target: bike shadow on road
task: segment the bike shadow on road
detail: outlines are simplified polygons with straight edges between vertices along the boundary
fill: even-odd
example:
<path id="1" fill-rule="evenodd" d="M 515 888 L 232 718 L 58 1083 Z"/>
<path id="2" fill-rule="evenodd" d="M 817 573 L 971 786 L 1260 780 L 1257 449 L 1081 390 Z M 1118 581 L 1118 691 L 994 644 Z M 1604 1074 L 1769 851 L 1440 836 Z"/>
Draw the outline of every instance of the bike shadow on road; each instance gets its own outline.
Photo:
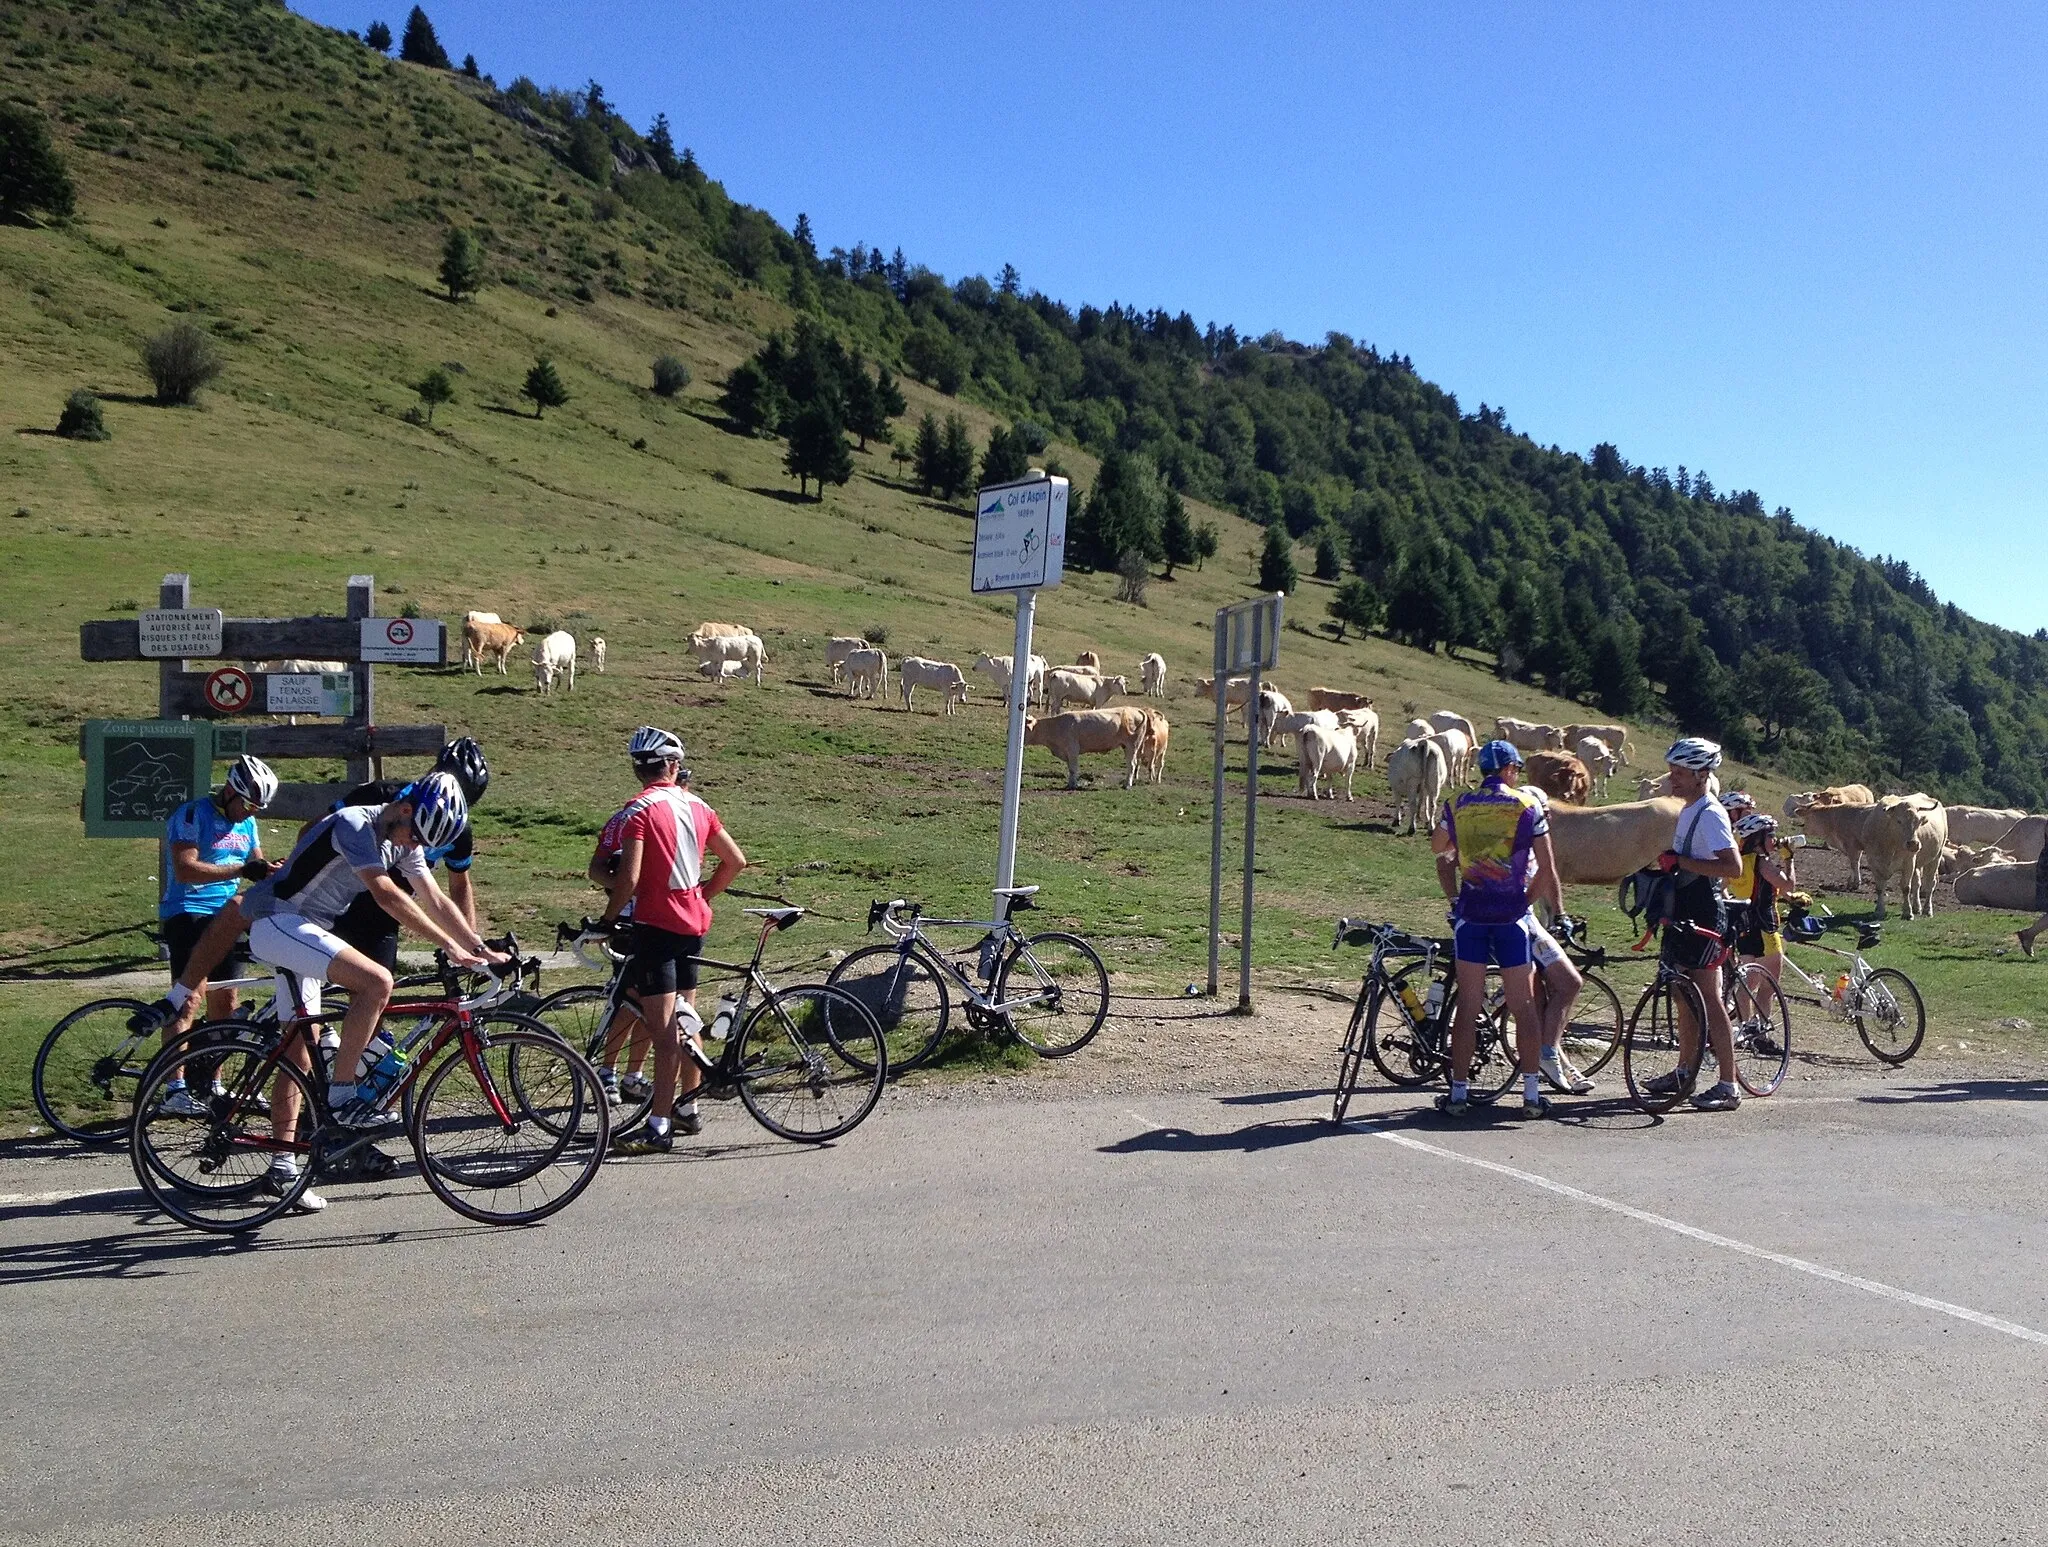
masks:
<path id="1" fill-rule="evenodd" d="M 1934 1084 L 1897 1088 L 1856 1098 L 1863 1104 L 1884 1105 L 1936 1104 L 1982 1101 L 2036 1102 L 2048 1099 L 2048 1078 L 2028 1080 L 1986 1078 L 1949 1080 Z"/>
<path id="2" fill-rule="evenodd" d="M 1528 1126 L 1517 1105 L 1505 1102 L 1476 1106 L 1469 1116 L 1446 1120 L 1429 1105 L 1377 1114 L 1362 1114 L 1338 1124 L 1321 1115 L 1268 1120 L 1229 1130 L 1202 1133 L 1179 1125 L 1154 1127 L 1098 1148 L 1103 1154 L 1172 1153 L 1255 1153 L 1320 1140 L 1396 1131 L 1442 1136 Z M 1555 1103 L 1544 1122 L 1586 1129 L 1631 1130 L 1658 1126 L 1664 1118 L 1644 1113 L 1624 1098 Z M 1328 1097 L 1328 1090 L 1301 1090 L 1216 1097 L 1221 1104 L 1243 1105 Z"/>

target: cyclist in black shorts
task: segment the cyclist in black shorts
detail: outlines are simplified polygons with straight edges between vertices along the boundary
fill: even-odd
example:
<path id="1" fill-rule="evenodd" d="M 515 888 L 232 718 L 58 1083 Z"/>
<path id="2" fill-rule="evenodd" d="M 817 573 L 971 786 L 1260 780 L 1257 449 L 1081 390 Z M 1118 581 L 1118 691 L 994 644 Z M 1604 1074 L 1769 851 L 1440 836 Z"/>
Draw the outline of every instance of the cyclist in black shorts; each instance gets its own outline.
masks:
<path id="1" fill-rule="evenodd" d="M 1677 820 L 1673 848 L 1661 855 L 1657 866 L 1674 880 L 1671 920 L 1688 922 L 1713 935 L 1665 928 L 1661 953 L 1666 961 L 1684 971 L 1697 987 L 1706 1009 L 1708 1037 L 1719 1068 L 1719 1082 L 1693 1095 L 1693 1106 L 1706 1111 L 1732 1110 L 1740 1105 L 1733 1046 L 1733 1031 L 1721 991 L 1720 957 L 1725 953 L 1729 927 L 1722 882 L 1739 878 L 1743 869 L 1728 812 L 1707 791 L 1708 776 L 1723 760 L 1718 744 L 1688 736 L 1671 746 L 1666 759 L 1672 794 L 1686 802 Z M 1651 1082 L 1651 1088 L 1681 1089 L 1702 1057 L 1702 1038 L 1688 1011 L 1680 1015 L 1680 1069 Z"/>

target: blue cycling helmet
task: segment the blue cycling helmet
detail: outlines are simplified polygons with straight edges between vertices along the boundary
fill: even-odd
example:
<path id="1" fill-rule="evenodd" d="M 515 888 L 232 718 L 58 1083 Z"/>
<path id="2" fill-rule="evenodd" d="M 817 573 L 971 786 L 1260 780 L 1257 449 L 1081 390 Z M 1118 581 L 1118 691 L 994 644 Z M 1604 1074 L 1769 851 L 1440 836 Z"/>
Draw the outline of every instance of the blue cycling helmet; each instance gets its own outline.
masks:
<path id="1" fill-rule="evenodd" d="M 1478 752 L 1478 766 L 1483 776 L 1498 773 L 1509 767 L 1519 767 L 1524 765 L 1524 754 L 1511 742 L 1504 739 L 1494 739 L 1483 745 Z"/>
<path id="2" fill-rule="evenodd" d="M 451 773 L 435 772 L 418 781 L 399 798 L 412 800 L 414 807 L 412 825 L 414 833 L 423 846 L 430 849 L 440 849 L 454 843 L 468 823 L 468 805 L 460 786 Z"/>

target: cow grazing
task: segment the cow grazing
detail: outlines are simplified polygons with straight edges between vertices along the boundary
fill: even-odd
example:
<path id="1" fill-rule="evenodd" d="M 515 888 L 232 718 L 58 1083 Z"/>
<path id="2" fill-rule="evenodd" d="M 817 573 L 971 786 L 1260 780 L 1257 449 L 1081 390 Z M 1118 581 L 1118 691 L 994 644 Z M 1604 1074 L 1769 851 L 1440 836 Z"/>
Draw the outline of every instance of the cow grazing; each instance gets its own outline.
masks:
<path id="1" fill-rule="evenodd" d="M 1262 688 L 1259 697 L 1258 726 L 1258 742 L 1260 746 L 1270 746 L 1278 732 L 1277 727 L 1282 718 L 1290 716 L 1294 713 L 1291 701 L 1277 689 Z"/>
<path id="2" fill-rule="evenodd" d="M 1432 737 L 1444 751 L 1448 776 L 1454 785 L 1464 785 L 1476 769 L 1475 746 L 1469 734 L 1455 727 L 1444 727 L 1436 730 Z"/>
<path id="3" fill-rule="evenodd" d="M 886 655 L 882 650 L 864 644 L 842 656 L 842 664 L 848 696 L 872 698 L 887 691 L 888 665 Z"/>
<path id="4" fill-rule="evenodd" d="M 1876 797 L 1868 785 L 1850 784 L 1789 795 L 1783 804 L 1783 814 L 1789 820 L 1795 819 L 1812 806 L 1869 806 L 1875 804 Z"/>
<path id="5" fill-rule="evenodd" d="M 566 678 L 567 687 L 573 693 L 577 653 L 576 641 L 570 633 L 556 629 L 540 641 L 532 659 L 537 691 L 544 695 L 553 692 L 558 681 Z"/>
<path id="6" fill-rule="evenodd" d="M 852 652 L 869 647 L 864 639 L 854 636 L 830 636 L 826 643 L 826 664 L 830 681 L 836 685 L 842 681 L 846 657 Z"/>
<path id="7" fill-rule="evenodd" d="M 1619 760 L 1618 766 L 1628 766 L 1631 761 L 1631 750 L 1627 744 L 1627 727 L 1617 724 L 1572 724 L 1562 728 L 1560 746 L 1574 749 L 1580 741 L 1588 737 L 1596 737 L 1604 742 Z"/>
<path id="8" fill-rule="evenodd" d="M 1668 771 L 1652 779 L 1639 779 L 1637 785 L 1638 801 L 1668 797 L 1672 794 Z M 1710 797 L 1718 798 L 1721 792 L 1721 784 L 1717 774 L 1709 773 L 1706 792 Z"/>
<path id="9" fill-rule="evenodd" d="M 689 640 L 703 674 L 722 681 L 752 673 L 757 686 L 761 684 L 765 659 L 765 646 L 762 640 L 750 631 L 708 633 L 701 627 Z M 720 630 L 731 630 L 731 625 L 719 625 Z M 726 669 L 737 662 L 737 670 Z"/>
<path id="10" fill-rule="evenodd" d="M 918 688 L 932 689 L 941 695 L 943 714 L 952 715 L 967 698 L 966 676 L 956 664 L 914 656 L 900 657 L 897 668 L 899 691 L 906 711 L 914 710 L 913 695 Z"/>
<path id="11" fill-rule="evenodd" d="M 1863 857 L 1869 834 L 1869 818 L 1877 809 L 1874 803 L 1865 801 L 1838 803 L 1812 799 L 1795 811 L 1792 819 L 1801 825 L 1809 838 L 1843 854 L 1850 865 L 1854 885 L 1860 888 L 1863 883 Z"/>
<path id="12" fill-rule="evenodd" d="M 1886 917 L 1887 897 L 1895 878 L 1900 886 L 1904 915 L 1908 920 L 1932 911 L 1932 902 L 1947 832 L 1945 811 L 1940 803 L 1920 793 L 1886 798 L 1867 810 L 1864 849 L 1871 862 L 1876 897 L 1875 916 Z"/>
<path id="13" fill-rule="evenodd" d="M 1165 697 L 1167 692 L 1167 667 L 1163 656 L 1155 652 L 1145 655 L 1140 662 L 1141 691 L 1145 696 Z"/>
<path id="14" fill-rule="evenodd" d="M 2034 910 L 2036 864 L 2029 861 L 1989 864 L 1959 876 L 1955 886 L 1955 898 L 1960 905 L 1985 907 L 2032 914 Z"/>
<path id="15" fill-rule="evenodd" d="M 1429 714 L 1426 718 L 1434 731 L 1456 730 L 1462 733 L 1470 747 L 1475 748 L 1480 744 L 1471 719 L 1453 711 L 1439 710 Z"/>
<path id="16" fill-rule="evenodd" d="M 1079 760 L 1082 755 L 1122 752 L 1128 758 L 1124 788 L 1134 786 L 1140 754 L 1153 712 L 1140 707 L 1120 706 L 1026 718 L 1024 746 L 1043 746 L 1068 764 L 1068 789 L 1079 787 Z"/>
<path id="17" fill-rule="evenodd" d="M 1431 738 L 1411 738 L 1400 743 L 1390 754 L 1387 772 L 1390 788 L 1396 803 L 1396 811 L 1391 830 L 1398 835 L 1405 819 L 1410 836 L 1418 831 L 1424 817 L 1428 815 L 1433 828 L 1436 808 L 1445 790 L 1447 771 L 1441 746 Z"/>
<path id="18" fill-rule="evenodd" d="M 1103 677 L 1094 673 L 1066 668 L 1054 668 L 1047 673 L 1044 693 L 1047 710 L 1057 714 L 1067 702 L 1078 702 L 1100 709 L 1113 696 L 1128 693 L 1128 678 L 1121 676 Z"/>
<path id="19" fill-rule="evenodd" d="M 1250 688 L 1249 679 L 1244 677 L 1232 677 L 1225 682 L 1225 718 L 1235 714 L 1242 718 L 1242 713 L 1250 698 Z M 1213 677 L 1198 679 L 1196 687 L 1203 696 L 1213 702 L 1216 684 Z"/>
<path id="20" fill-rule="evenodd" d="M 1565 749 L 1563 730 L 1557 726 L 1535 723 L 1509 717 L 1502 717 L 1495 720 L 1497 734 L 1524 752 Z"/>
<path id="21" fill-rule="evenodd" d="M 1357 739 L 1350 730 L 1339 726 L 1326 726 L 1318 722 L 1306 725 L 1297 734 L 1297 759 L 1300 793 L 1306 793 L 1311 800 L 1318 799 L 1319 783 L 1329 782 L 1331 799 L 1335 800 L 1337 779 L 1341 776 L 1344 784 L 1344 799 L 1350 802 L 1358 752 Z"/>
<path id="22" fill-rule="evenodd" d="M 1600 737 L 1587 736 L 1579 739 L 1572 750 L 1592 775 L 1595 794 L 1605 793 L 1607 781 L 1620 770 L 1621 756 Z"/>
<path id="23" fill-rule="evenodd" d="M 1320 725 L 1329 730 L 1337 729 L 1340 723 L 1338 713 L 1330 710 L 1306 710 L 1279 714 L 1274 717 L 1272 728 L 1274 739 L 1291 736 L 1297 738 L 1304 729 L 1312 725 Z"/>
<path id="24" fill-rule="evenodd" d="M 1557 751 L 1539 751 L 1529 754 L 1524 771 L 1525 781 L 1541 789 L 1554 800 L 1576 806 L 1586 805 L 1593 784 L 1590 771 L 1575 754 Z"/>
<path id="25" fill-rule="evenodd" d="M 591 641 L 592 656 L 596 671 L 601 675 L 605 673 L 607 654 L 607 647 L 606 642 L 602 636 L 594 636 Z"/>
<path id="26" fill-rule="evenodd" d="M 1644 801 L 1593 807 L 1552 804 L 1549 818 L 1552 846 L 1560 879 L 1569 884 L 1611 884 L 1654 863 L 1675 841 L 1677 819 L 1685 804 L 1674 797 L 1666 796 Z"/>
<path id="27" fill-rule="evenodd" d="M 747 626 L 726 622 L 711 621 L 700 624 L 692 637 L 733 636 L 752 636 L 756 632 Z"/>
<path id="28" fill-rule="evenodd" d="M 1163 767 L 1170 737 L 1170 726 L 1165 714 L 1146 708 L 1147 726 L 1139 748 L 1138 772 L 1155 785 L 1163 782 Z"/>
<path id="29" fill-rule="evenodd" d="M 464 626 L 464 667 L 473 666 L 478 675 L 482 674 L 483 662 L 487 657 L 494 661 L 502 675 L 507 674 L 507 660 L 512 651 L 520 647 L 526 640 L 526 634 L 516 627 L 495 622 L 466 622 Z"/>
<path id="30" fill-rule="evenodd" d="M 1308 703 L 1310 709 L 1345 710 L 1371 710 L 1374 706 L 1374 701 L 1369 695 L 1321 687 L 1312 687 L 1309 692 Z"/>
<path id="31" fill-rule="evenodd" d="M 1380 729 L 1379 715 L 1371 708 L 1334 710 L 1340 725 L 1352 731 L 1357 740 L 1360 755 L 1368 771 L 1376 766 L 1376 755 Z"/>
<path id="32" fill-rule="evenodd" d="M 1012 656 L 983 654 L 978 656 L 971 669 L 988 675 L 995 684 L 1002 702 L 1008 703 L 1011 688 Z M 1043 657 L 1034 654 L 1029 658 L 1026 682 L 1026 703 L 1043 703 L 1044 699 L 1046 673 L 1049 669 Z"/>
<path id="33" fill-rule="evenodd" d="M 1100 674 L 1102 669 L 1101 656 L 1096 652 L 1091 650 L 1078 653 L 1073 664 L 1075 668 L 1094 672 Z"/>

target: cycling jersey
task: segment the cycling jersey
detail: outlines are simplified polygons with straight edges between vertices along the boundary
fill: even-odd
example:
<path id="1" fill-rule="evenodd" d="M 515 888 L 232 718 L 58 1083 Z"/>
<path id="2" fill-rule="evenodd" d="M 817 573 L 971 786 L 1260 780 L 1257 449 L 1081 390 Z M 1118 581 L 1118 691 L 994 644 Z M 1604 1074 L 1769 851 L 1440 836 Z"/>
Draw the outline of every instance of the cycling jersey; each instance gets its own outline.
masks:
<path id="1" fill-rule="evenodd" d="M 472 827 L 467 823 L 452 844 L 420 849 L 427 865 L 431 867 L 444 861 L 451 872 L 467 871 L 474 861 Z M 401 798 L 417 781 L 388 779 L 359 785 L 347 792 L 342 805 L 383 805 Z M 403 885 L 402 878 L 394 874 L 393 879 Z"/>
<path id="2" fill-rule="evenodd" d="M 429 870 L 418 847 L 403 848 L 380 839 L 377 828 L 384 806 L 346 806 L 315 823 L 295 847 L 284 868 L 243 895 L 242 908 L 251 919 L 287 914 L 298 915 L 324 927 L 331 927 L 351 903 L 368 888 L 362 872 L 395 872 L 405 879 L 426 882 Z"/>
<path id="3" fill-rule="evenodd" d="M 592 863 L 602 860 L 616 860 L 623 850 L 623 828 L 628 817 L 636 808 L 636 803 L 623 808 L 606 821 L 596 844 Z M 634 911 L 633 902 L 630 898 L 618 915 L 622 919 L 631 919 Z"/>
<path id="4" fill-rule="evenodd" d="M 176 844 L 195 844 L 199 863 L 243 865 L 259 847 L 258 828 L 253 816 L 231 824 L 215 796 L 209 795 L 183 803 L 168 819 L 162 849 L 163 888 L 158 917 L 168 919 L 184 914 L 212 916 L 234 897 L 239 879 L 188 883 L 176 879 L 171 850 Z"/>
<path id="5" fill-rule="evenodd" d="M 633 898 L 635 923 L 683 936 L 708 934 L 713 913 L 701 890 L 703 854 L 707 845 L 723 828 L 709 804 L 672 782 L 650 785 L 621 811 L 617 839 L 620 845 L 637 838 L 643 846 L 640 874 Z"/>
<path id="6" fill-rule="evenodd" d="M 1455 912 L 1460 921 L 1487 925 L 1517 923 L 1529 910 L 1528 883 L 1534 867 L 1532 851 L 1535 840 L 1548 832 L 1547 817 L 1539 800 L 1495 777 L 1488 777 L 1476 791 L 1464 792 L 1443 807 L 1439 825 L 1454 841 L 1461 881 Z"/>
<path id="7" fill-rule="evenodd" d="M 390 969 L 395 963 L 400 925 L 366 892 L 358 896 L 338 918 L 334 931 L 342 940 Z M 450 872 L 466 872 L 474 861 L 472 831 L 467 824 L 451 845 L 415 850 L 429 868 L 444 860 Z M 343 805 L 381 805 L 397 799 L 416 782 L 390 779 L 358 785 L 348 792 Z M 389 865 L 386 873 L 404 891 L 411 895 L 414 889 L 404 873 Z"/>

